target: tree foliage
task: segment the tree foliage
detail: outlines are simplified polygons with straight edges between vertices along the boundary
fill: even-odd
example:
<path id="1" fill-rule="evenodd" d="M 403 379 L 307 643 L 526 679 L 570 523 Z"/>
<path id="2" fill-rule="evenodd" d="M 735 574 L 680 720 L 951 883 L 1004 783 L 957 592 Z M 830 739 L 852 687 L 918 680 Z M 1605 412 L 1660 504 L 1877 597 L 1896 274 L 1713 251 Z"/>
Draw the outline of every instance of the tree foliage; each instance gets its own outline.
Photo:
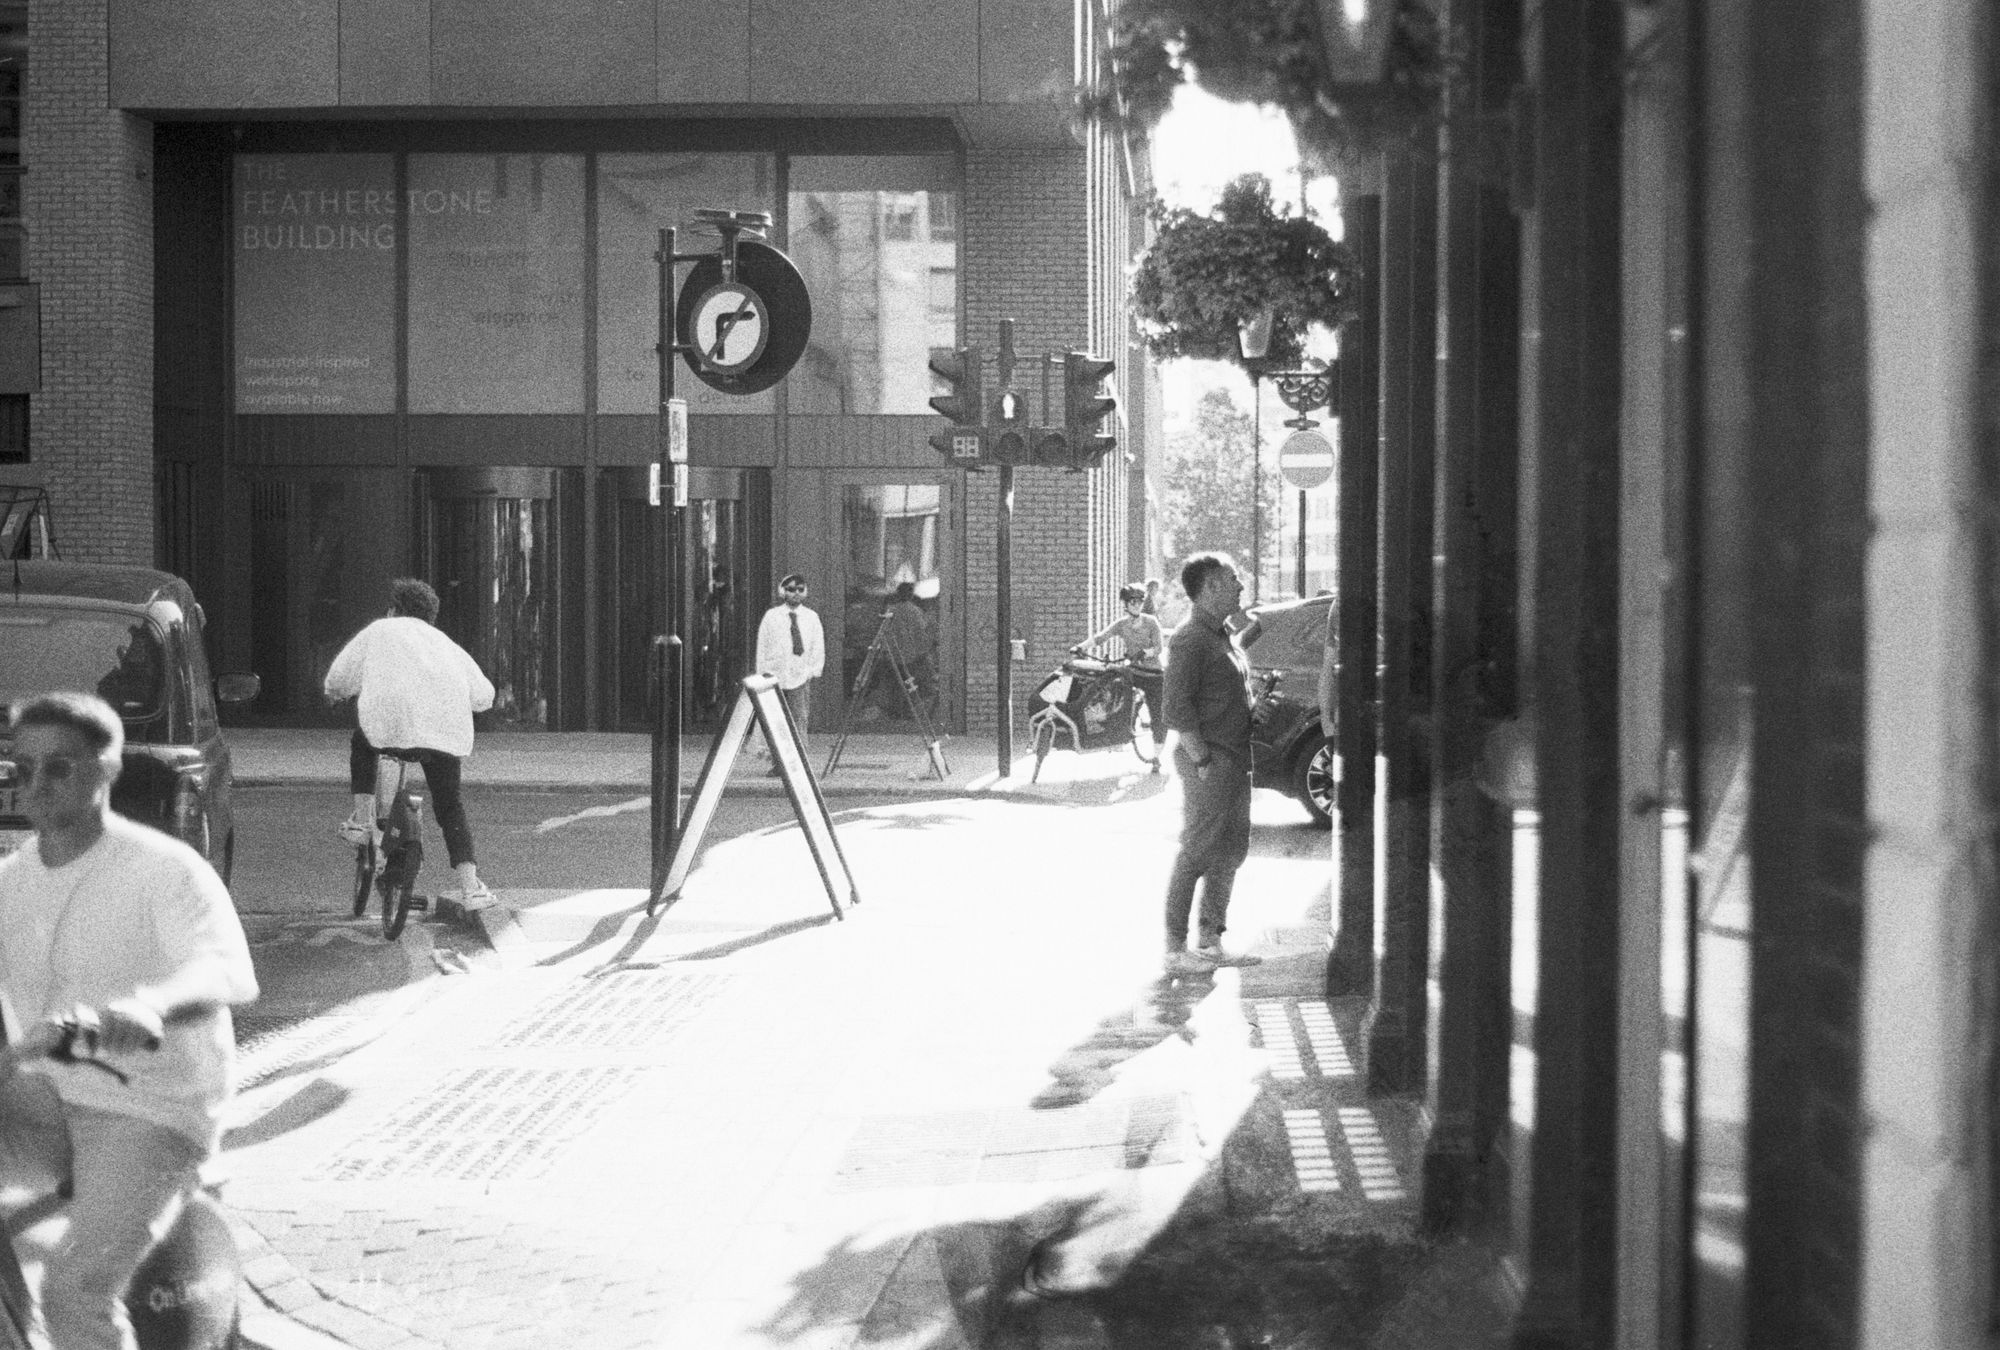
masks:
<path id="1" fill-rule="evenodd" d="M 1110 85 L 1084 97 L 1082 111 L 1145 133 L 1155 126 L 1170 106 L 1175 88 L 1190 78 L 1221 99 L 1275 106 L 1288 113 L 1307 159 L 1330 172 L 1358 157 L 1407 147 L 1436 123 L 1457 65 L 1448 30 L 1430 5 L 1409 0 L 1375 0 L 1395 4 L 1382 79 L 1361 84 L 1335 79 L 1322 36 L 1316 0 L 1125 0 L 1113 21 Z"/>
<path id="2" fill-rule="evenodd" d="M 1212 217 L 1181 208 L 1154 207 L 1157 231 L 1133 278 L 1131 301 L 1149 352 L 1161 360 L 1183 357 L 1239 362 L 1238 322 L 1263 308 L 1275 311 L 1269 361 L 1291 367 L 1301 361 L 1306 330 L 1315 323 L 1333 329 L 1350 316 L 1355 263 L 1352 253 L 1310 218 L 1279 215 L 1272 203 L 1269 182 L 1253 173 L 1228 184 Z"/>
<path id="3" fill-rule="evenodd" d="M 1201 551 L 1219 550 L 1231 554 L 1247 573 L 1252 558 L 1253 417 L 1237 407 L 1227 390 L 1214 389 L 1201 396 L 1192 425 L 1169 435 L 1166 445 L 1166 488 L 1161 521 L 1171 536 L 1173 557 L 1183 558 Z M 1265 464 L 1263 473 L 1264 527 L 1263 552 L 1268 556 L 1276 546 L 1282 483 L 1274 464 Z"/>

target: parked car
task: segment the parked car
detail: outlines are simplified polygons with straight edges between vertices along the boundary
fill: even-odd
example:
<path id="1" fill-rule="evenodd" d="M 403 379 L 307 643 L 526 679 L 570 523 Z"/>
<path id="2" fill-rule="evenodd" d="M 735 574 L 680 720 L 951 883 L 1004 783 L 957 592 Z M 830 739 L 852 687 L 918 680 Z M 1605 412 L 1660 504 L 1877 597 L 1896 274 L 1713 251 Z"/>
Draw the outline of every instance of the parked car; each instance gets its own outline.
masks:
<path id="1" fill-rule="evenodd" d="M 112 806 L 121 813 L 181 838 L 206 857 L 227 882 L 234 849 L 231 758 L 217 716 L 217 703 L 254 699 L 261 683 L 255 674 L 232 674 L 212 681 L 204 644 L 202 611 L 186 582 L 172 574 L 143 568 L 35 560 L 0 563 L 0 706 L 36 693 L 65 689 L 95 692 L 117 709 L 126 728 L 123 767 L 112 793 Z M 0 854 L 12 850 L 28 836 L 27 822 L 15 809 L 9 734 L 0 724 Z"/>
<path id="2" fill-rule="evenodd" d="M 1330 826 L 1334 795 L 1334 756 L 1332 742 L 1321 732 L 1317 688 L 1332 597 L 1324 595 L 1254 607 L 1238 638 L 1252 669 L 1252 690 L 1261 689 L 1267 676 L 1275 672 L 1281 678 L 1264 701 L 1267 710 L 1252 732 L 1253 785 L 1285 792 L 1303 804 L 1321 828 Z"/>

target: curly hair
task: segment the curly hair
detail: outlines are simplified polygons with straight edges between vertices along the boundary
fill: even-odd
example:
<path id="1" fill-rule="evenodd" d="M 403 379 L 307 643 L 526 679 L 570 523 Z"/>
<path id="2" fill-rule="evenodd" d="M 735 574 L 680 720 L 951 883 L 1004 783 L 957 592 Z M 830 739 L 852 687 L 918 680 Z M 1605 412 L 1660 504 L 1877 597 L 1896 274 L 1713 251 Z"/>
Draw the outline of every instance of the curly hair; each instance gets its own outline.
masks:
<path id="1" fill-rule="evenodd" d="M 435 625 L 440 608 L 439 596 L 432 586 L 418 578 L 396 578 L 391 585 L 393 607 L 397 615 L 417 618 Z"/>

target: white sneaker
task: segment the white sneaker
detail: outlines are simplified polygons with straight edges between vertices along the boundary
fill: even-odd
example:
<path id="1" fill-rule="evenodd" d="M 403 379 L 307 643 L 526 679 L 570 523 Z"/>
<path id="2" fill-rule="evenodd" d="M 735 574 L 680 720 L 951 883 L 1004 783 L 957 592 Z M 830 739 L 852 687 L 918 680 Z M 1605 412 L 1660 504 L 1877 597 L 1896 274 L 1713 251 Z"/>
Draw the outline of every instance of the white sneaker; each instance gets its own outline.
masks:
<path id="1" fill-rule="evenodd" d="M 343 820 L 337 828 L 339 836 L 345 843 L 357 847 L 368 841 L 372 832 L 372 823 L 350 817 Z"/>
<path id="2" fill-rule="evenodd" d="M 1197 951 L 1173 950 L 1166 953 L 1165 966 L 1166 972 L 1173 975 L 1194 976 L 1212 973 L 1217 963 Z"/>
<path id="3" fill-rule="evenodd" d="M 1263 957 L 1248 953 L 1228 953 L 1218 944 L 1205 944 L 1194 949 L 1194 954 L 1212 967 L 1249 967 L 1262 964 Z"/>
<path id="4" fill-rule="evenodd" d="M 498 903 L 495 894 L 482 882 L 470 890 L 459 893 L 459 904 L 468 912 L 475 912 L 492 908 Z"/>

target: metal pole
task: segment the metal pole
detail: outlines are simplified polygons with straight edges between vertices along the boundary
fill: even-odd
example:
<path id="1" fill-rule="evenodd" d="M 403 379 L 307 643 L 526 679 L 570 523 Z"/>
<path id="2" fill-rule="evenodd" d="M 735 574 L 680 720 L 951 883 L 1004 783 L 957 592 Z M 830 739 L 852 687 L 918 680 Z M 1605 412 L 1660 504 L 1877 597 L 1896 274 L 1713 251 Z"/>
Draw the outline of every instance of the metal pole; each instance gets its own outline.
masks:
<path id="1" fill-rule="evenodd" d="M 1253 464 L 1252 525 L 1252 603 L 1258 603 L 1261 599 L 1261 381 L 1259 376 L 1253 371 Z"/>
<path id="2" fill-rule="evenodd" d="M 652 748 L 652 903 L 658 901 L 678 839 L 680 824 L 681 749 L 683 688 L 681 664 L 679 561 L 682 523 L 675 496 L 674 466 L 670 458 L 669 402 L 675 395 L 675 339 L 674 324 L 677 229 L 668 227 L 659 230 L 657 259 L 659 264 L 658 369 L 659 392 L 658 451 L 660 501 L 656 663 L 655 714 Z"/>
<path id="3" fill-rule="evenodd" d="M 1297 588 L 1298 597 L 1302 599 L 1307 596 L 1307 575 L 1308 549 L 1307 545 L 1308 509 L 1307 490 L 1299 489 L 1298 496 Z"/>
<path id="4" fill-rule="evenodd" d="M 1013 754 L 1012 736 L 1011 639 L 1011 527 L 1014 504 L 1013 465 L 1003 463 L 999 468 L 999 503 L 996 538 L 997 600 L 996 631 L 996 666 L 998 685 L 996 697 L 997 771 L 1003 779 L 1010 773 Z"/>

